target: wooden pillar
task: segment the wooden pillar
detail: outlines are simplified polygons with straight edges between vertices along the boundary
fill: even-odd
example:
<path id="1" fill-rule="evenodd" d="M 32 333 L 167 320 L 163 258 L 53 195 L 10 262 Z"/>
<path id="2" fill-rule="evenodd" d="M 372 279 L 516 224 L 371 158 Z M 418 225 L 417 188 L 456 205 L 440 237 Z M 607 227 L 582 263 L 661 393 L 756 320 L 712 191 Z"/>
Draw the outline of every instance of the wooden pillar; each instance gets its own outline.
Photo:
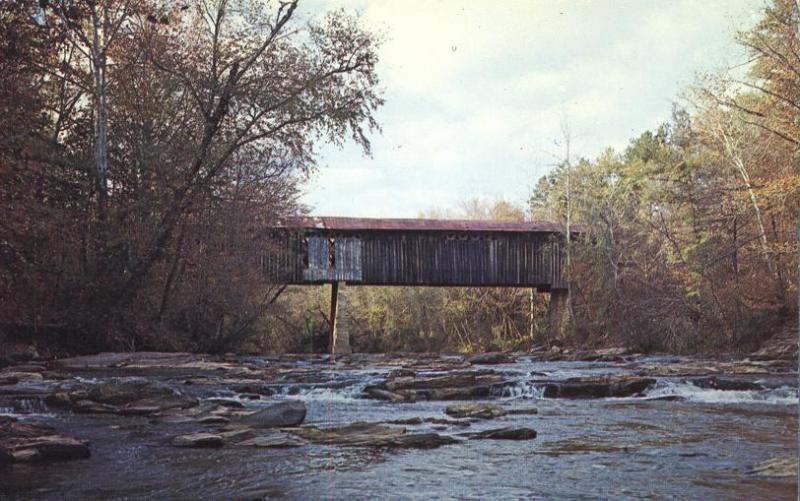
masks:
<path id="1" fill-rule="evenodd" d="M 569 326 L 569 293 L 568 289 L 552 289 L 550 293 L 550 301 L 548 311 L 549 328 L 550 340 L 563 340 L 566 336 Z"/>
<path id="2" fill-rule="evenodd" d="M 330 306 L 330 313 L 328 319 L 328 352 L 333 355 L 335 325 L 338 303 L 338 282 L 333 282 L 332 284 Z"/>
<path id="3" fill-rule="evenodd" d="M 530 288 L 529 291 L 529 337 L 532 341 L 534 337 L 534 329 L 535 307 L 534 294 L 536 293 L 535 288 Z"/>
<path id="4" fill-rule="evenodd" d="M 329 353 L 333 355 L 340 354 L 347 354 L 352 353 L 349 341 L 349 332 L 347 328 L 347 309 L 344 294 L 340 294 L 344 288 L 345 282 L 333 282 L 332 285 L 330 318 L 329 323 L 329 336 L 328 343 Z"/>

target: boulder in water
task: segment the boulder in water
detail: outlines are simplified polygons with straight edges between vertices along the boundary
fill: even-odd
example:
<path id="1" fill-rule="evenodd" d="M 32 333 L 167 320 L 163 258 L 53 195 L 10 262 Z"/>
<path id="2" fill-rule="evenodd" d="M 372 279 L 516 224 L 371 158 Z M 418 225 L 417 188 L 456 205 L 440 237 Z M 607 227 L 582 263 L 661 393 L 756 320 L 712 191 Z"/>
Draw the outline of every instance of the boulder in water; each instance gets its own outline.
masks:
<path id="1" fill-rule="evenodd" d="M 306 414 L 306 408 L 303 402 L 295 400 L 282 402 L 243 416 L 238 419 L 236 423 L 258 428 L 291 427 L 300 425 L 304 421 Z"/>

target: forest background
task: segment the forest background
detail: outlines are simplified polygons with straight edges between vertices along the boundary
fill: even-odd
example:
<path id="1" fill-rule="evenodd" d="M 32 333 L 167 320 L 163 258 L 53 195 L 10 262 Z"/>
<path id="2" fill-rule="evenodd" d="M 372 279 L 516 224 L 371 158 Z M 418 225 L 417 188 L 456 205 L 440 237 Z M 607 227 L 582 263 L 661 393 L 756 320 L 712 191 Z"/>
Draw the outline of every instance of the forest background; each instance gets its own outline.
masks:
<path id="1" fill-rule="evenodd" d="M 268 241 L 270 220 L 307 211 L 298 200 L 304 181 L 314 172 L 317 145 L 354 140 L 369 154 L 369 135 L 380 130 L 374 114 L 383 102 L 376 66 L 379 38 L 344 11 L 334 11 L 317 23 L 298 19 L 295 2 L 210 1 L 185 4 L 158 0 L 19 1 L 0 2 L 0 275 L 0 340 L 32 342 L 55 351 L 154 350 L 297 352 L 319 350 L 326 334 L 329 294 L 326 288 L 289 288 L 276 298 L 280 284 L 268 284 L 253 268 Z M 563 154 L 553 172 L 533 183 L 529 206 L 467 199 L 458 209 L 432 209 L 420 217 L 553 221 L 589 229 L 570 244 L 571 323 L 557 339 L 547 329 L 547 296 L 522 289 L 409 288 L 348 288 L 352 346 L 358 351 L 476 351 L 556 345 L 574 347 L 625 346 L 635 350 L 692 353 L 750 351 L 794 323 L 797 313 L 797 228 L 800 203 L 800 8 L 794 0 L 771 0 L 754 27 L 735 36 L 751 57 L 744 70 L 702 75 L 676 99 L 671 121 L 632 139 L 624 151 L 608 150 L 597 158 L 570 158 L 570 131 L 564 126 Z"/>

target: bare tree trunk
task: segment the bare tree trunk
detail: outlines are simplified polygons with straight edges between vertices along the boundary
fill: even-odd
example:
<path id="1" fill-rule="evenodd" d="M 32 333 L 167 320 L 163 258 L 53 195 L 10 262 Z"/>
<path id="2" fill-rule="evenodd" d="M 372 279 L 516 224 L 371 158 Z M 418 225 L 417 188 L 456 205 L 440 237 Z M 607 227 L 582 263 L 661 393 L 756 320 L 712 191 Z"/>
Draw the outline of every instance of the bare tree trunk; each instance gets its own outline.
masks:
<path id="1" fill-rule="evenodd" d="M 529 304 L 530 308 L 529 315 L 529 337 L 532 342 L 534 335 L 534 288 L 529 288 Z"/>
<path id="2" fill-rule="evenodd" d="M 566 118 L 562 124 L 562 132 L 565 143 L 566 190 L 566 222 L 565 226 L 566 260 L 567 287 L 566 300 L 566 317 L 567 326 L 561 331 L 566 333 L 571 331 L 574 317 L 572 297 L 571 296 L 571 277 L 572 273 L 571 260 L 571 211 L 572 207 L 571 166 L 571 132 Z"/>
<path id="3" fill-rule="evenodd" d="M 762 250 L 762 255 L 770 273 L 777 278 L 777 284 L 779 297 L 784 301 L 785 289 L 781 273 L 771 256 L 769 248 L 769 244 L 761 210 L 754 190 L 752 185 L 750 176 L 737 144 L 734 144 L 734 139 L 720 125 L 719 130 L 725 150 L 739 173 L 746 189 L 756 217 Z"/>
<path id="4" fill-rule="evenodd" d="M 92 67 L 94 102 L 94 154 L 95 160 L 94 171 L 98 196 L 98 216 L 100 220 L 100 241 L 101 251 L 104 251 L 107 237 L 108 189 L 107 175 L 108 171 L 108 114 L 106 65 L 106 31 L 108 27 L 108 16 L 107 7 L 103 7 L 102 19 L 94 3 L 91 10 L 92 14 L 92 41 L 90 49 Z"/>

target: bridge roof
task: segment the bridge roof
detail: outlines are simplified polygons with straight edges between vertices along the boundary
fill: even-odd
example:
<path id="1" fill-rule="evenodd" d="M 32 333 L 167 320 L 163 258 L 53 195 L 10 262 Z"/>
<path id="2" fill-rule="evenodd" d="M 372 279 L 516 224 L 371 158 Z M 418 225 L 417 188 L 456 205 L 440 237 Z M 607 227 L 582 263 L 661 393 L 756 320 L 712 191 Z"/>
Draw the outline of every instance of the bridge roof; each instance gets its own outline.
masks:
<path id="1" fill-rule="evenodd" d="M 533 232 L 548 233 L 556 233 L 563 232 L 564 226 L 557 223 L 538 221 L 511 222 L 507 221 L 485 220 L 422 219 L 418 218 L 366 218 L 344 217 L 302 217 L 279 221 L 278 226 L 290 228 L 315 229 L 321 229 L 337 231 L 430 231 L 453 232 L 504 232 L 527 233 Z M 572 233 L 582 232 L 581 228 L 573 226 Z"/>

